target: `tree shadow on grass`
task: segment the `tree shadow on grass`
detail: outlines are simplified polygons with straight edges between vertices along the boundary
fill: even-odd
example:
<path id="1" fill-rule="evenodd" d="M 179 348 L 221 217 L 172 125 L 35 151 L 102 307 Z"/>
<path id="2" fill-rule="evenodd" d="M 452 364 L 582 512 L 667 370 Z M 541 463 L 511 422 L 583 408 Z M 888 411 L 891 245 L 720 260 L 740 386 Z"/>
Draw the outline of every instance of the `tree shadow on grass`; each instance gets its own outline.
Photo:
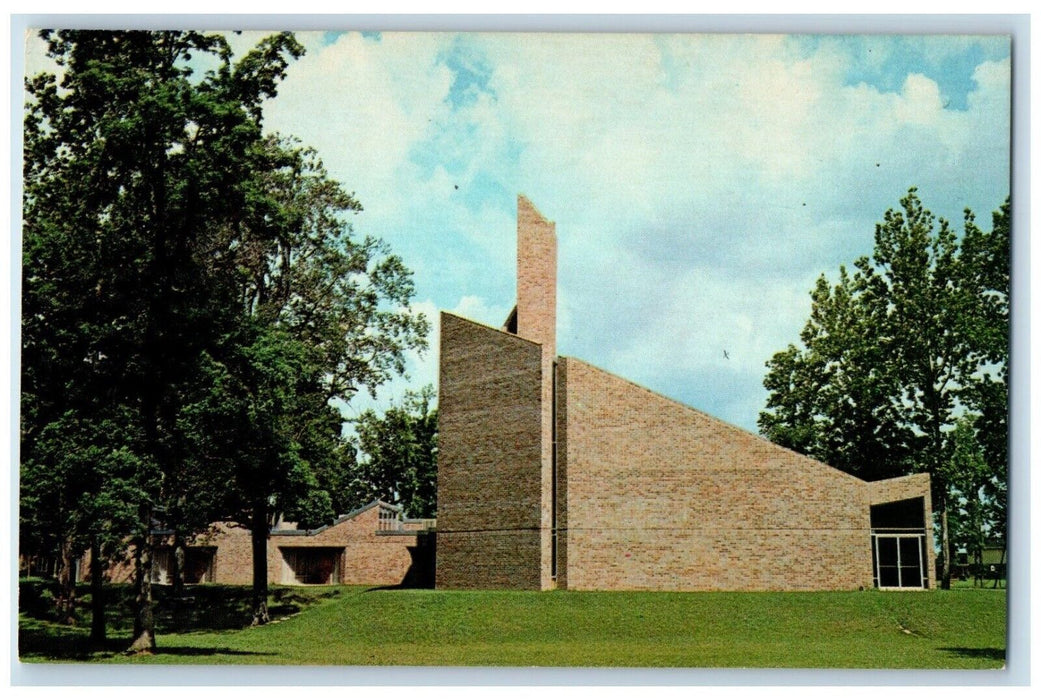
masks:
<path id="1" fill-rule="evenodd" d="M 117 655 L 129 647 L 129 640 L 121 639 L 110 639 L 102 644 L 92 643 L 84 632 L 75 629 L 63 630 L 52 628 L 19 630 L 18 639 L 18 650 L 19 658 L 24 661 L 87 661 L 98 658 L 105 658 Z"/>
<path id="2" fill-rule="evenodd" d="M 102 644 L 94 644 L 79 630 L 63 630 L 52 628 L 48 629 L 19 630 L 19 657 L 22 661 L 33 662 L 89 661 L 122 657 L 129 644 L 129 638 L 108 639 Z M 228 647 L 218 647 L 163 645 L 160 640 L 158 654 L 191 657 L 199 657 L 220 655 L 244 657 L 277 657 L 277 653 L 239 650 Z"/>
<path id="3" fill-rule="evenodd" d="M 252 619 L 252 592 L 250 587 L 218 584 L 206 584 L 186 588 L 184 595 L 175 599 L 169 586 L 153 585 L 155 623 L 157 634 L 191 631 L 224 631 L 244 629 L 250 626 Z M 54 623 L 54 594 L 55 582 L 48 580 L 24 579 L 19 582 L 19 610 L 26 622 Z M 287 617 L 298 613 L 322 598 L 334 597 L 339 594 L 338 589 L 322 593 L 306 592 L 292 588 L 274 587 L 270 590 L 269 613 L 272 618 Z M 107 584 L 105 588 L 107 621 L 109 629 L 131 629 L 134 623 L 134 594 L 132 586 Z M 86 626 L 91 618 L 91 589 L 81 583 L 77 586 L 76 617 Z"/>
<path id="4" fill-rule="evenodd" d="M 277 654 L 267 652 L 239 650 L 226 647 L 202 647 L 174 646 L 160 645 L 158 651 L 158 655 L 197 656 L 210 656 L 219 655 L 248 657 L 248 656 L 277 658 Z"/>
<path id="5" fill-rule="evenodd" d="M 941 647 L 940 651 L 946 651 L 961 657 L 979 659 L 985 659 L 1004 662 L 1006 659 L 1006 650 L 1002 648 L 989 647 L 985 648 L 947 647 Z"/>

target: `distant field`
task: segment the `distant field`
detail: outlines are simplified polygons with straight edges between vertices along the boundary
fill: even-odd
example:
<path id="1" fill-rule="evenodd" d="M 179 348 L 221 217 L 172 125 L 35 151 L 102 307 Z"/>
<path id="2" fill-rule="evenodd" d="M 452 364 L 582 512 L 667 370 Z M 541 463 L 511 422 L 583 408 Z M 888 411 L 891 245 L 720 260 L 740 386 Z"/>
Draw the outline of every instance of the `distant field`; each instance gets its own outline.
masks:
<path id="1" fill-rule="evenodd" d="M 1004 590 L 961 588 L 953 591 L 793 593 L 474 592 L 415 590 L 372 590 L 344 587 L 275 589 L 272 606 L 281 621 L 259 628 L 241 627 L 248 589 L 200 585 L 192 605 L 217 608 L 219 615 L 197 609 L 183 626 L 192 631 L 170 632 L 173 623 L 165 616 L 158 635 L 159 655 L 129 658 L 118 653 L 128 638 L 126 617 L 114 615 L 111 648 L 101 652 L 86 648 L 87 619 L 79 629 L 54 625 L 22 612 L 19 643 L 22 661 L 88 661 L 116 663 L 241 664 L 428 665 L 828 668 L 1001 668 L 1005 657 L 1006 599 Z"/>

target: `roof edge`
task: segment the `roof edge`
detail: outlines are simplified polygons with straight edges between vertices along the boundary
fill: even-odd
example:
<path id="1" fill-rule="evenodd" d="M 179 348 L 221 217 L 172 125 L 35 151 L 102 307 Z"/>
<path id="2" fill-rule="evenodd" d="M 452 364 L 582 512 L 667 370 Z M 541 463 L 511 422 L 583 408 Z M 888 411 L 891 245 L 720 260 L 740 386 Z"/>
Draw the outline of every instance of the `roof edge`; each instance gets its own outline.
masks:
<path id="1" fill-rule="evenodd" d="M 504 330 L 502 329 L 469 319 L 458 314 L 445 310 L 441 310 L 441 317 L 449 316 L 486 330 L 493 331 L 510 338 L 516 339 L 525 343 L 541 348 L 543 344 L 538 342 Z"/>
<path id="2" fill-rule="evenodd" d="M 285 530 L 271 531 L 270 535 L 286 536 L 315 535 L 350 520 L 375 507 L 380 506 L 391 509 L 399 513 L 403 512 L 403 507 L 399 505 L 390 504 L 378 499 L 376 499 L 346 514 L 341 515 L 336 518 L 330 523 L 314 529 L 289 529 Z"/>
<path id="3" fill-rule="evenodd" d="M 558 356 L 558 360 L 572 361 L 577 362 L 589 368 L 615 378 L 643 391 L 660 398 L 682 408 L 693 412 L 711 421 L 724 426 L 734 431 L 742 433 L 766 444 L 771 447 L 788 453 L 799 459 L 833 471 L 842 476 L 864 484 L 871 483 L 838 468 L 781 445 L 776 444 L 760 435 L 726 421 L 671 397 L 642 385 L 632 380 L 594 365 L 579 358 L 567 356 Z"/>

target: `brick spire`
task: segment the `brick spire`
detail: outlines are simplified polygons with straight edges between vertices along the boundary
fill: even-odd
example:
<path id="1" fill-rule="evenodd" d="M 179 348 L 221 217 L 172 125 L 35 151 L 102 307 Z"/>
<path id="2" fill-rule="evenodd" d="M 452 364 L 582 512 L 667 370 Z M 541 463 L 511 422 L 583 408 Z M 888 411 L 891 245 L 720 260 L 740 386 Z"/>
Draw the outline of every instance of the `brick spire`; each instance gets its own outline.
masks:
<path id="1" fill-rule="evenodd" d="M 550 359 L 555 358 L 556 310 L 557 243 L 554 223 L 546 219 L 524 195 L 518 195 L 517 230 L 517 335 L 542 344 L 546 354 Z"/>

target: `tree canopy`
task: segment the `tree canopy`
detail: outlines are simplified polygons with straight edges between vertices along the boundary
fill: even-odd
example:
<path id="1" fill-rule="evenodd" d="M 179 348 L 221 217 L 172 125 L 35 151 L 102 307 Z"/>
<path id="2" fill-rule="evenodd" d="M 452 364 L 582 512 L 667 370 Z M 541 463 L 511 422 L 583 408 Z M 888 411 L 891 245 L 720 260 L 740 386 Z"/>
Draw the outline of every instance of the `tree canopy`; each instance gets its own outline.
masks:
<path id="1" fill-rule="evenodd" d="M 379 499 L 402 505 L 407 515 L 416 518 L 433 518 L 436 513 L 437 442 L 438 430 L 437 409 L 432 406 L 434 395 L 433 388 L 428 386 L 419 392 L 409 392 L 400 405 L 393 405 L 381 416 L 370 410 L 363 412 L 356 421 L 356 439 L 360 454 L 358 461 L 349 472 L 349 480 L 344 491 L 354 507 Z"/>
<path id="2" fill-rule="evenodd" d="M 759 428 L 767 438 L 870 481 L 923 471 L 932 475 L 934 509 L 940 521 L 943 586 L 949 586 L 951 550 L 948 519 L 965 512 L 982 513 L 984 501 L 1001 500 L 1006 477 L 1009 268 L 1009 200 L 994 214 L 991 232 L 980 230 L 971 211 L 965 211 L 963 235 L 957 236 L 950 224 L 926 211 L 912 187 L 898 209 L 889 209 L 876 227 L 874 255 L 856 260 L 852 276 L 843 266 L 833 286 L 823 274 L 812 293 L 812 313 L 800 337 L 801 346 L 791 345 L 767 362 L 768 407 L 759 416 Z M 979 528 L 997 533 L 1005 524 L 973 516 Z"/>
<path id="3" fill-rule="evenodd" d="M 66 596 L 72 597 L 71 557 L 102 538 L 109 557 L 130 541 L 137 568 L 138 616 L 132 649 L 155 649 L 149 586 L 154 527 L 158 522 L 185 537 L 218 517 L 238 520 L 266 538 L 271 519 L 283 511 L 318 521 L 335 515 L 322 475 L 343 456 L 342 419 L 332 402 L 375 387 L 404 369 L 404 352 L 425 343 L 427 321 L 410 310 L 411 273 L 380 239 L 355 236 L 347 217 L 361 205 L 325 172 L 317 154 L 290 139 L 263 133 L 263 106 L 303 48 L 290 33 L 272 34 L 236 61 L 223 35 L 188 31 L 41 31 L 58 71 L 27 78 L 24 129 L 21 526 L 23 551 L 60 555 Z M 215 65 L 200 75 L 198 65 Z"/>

